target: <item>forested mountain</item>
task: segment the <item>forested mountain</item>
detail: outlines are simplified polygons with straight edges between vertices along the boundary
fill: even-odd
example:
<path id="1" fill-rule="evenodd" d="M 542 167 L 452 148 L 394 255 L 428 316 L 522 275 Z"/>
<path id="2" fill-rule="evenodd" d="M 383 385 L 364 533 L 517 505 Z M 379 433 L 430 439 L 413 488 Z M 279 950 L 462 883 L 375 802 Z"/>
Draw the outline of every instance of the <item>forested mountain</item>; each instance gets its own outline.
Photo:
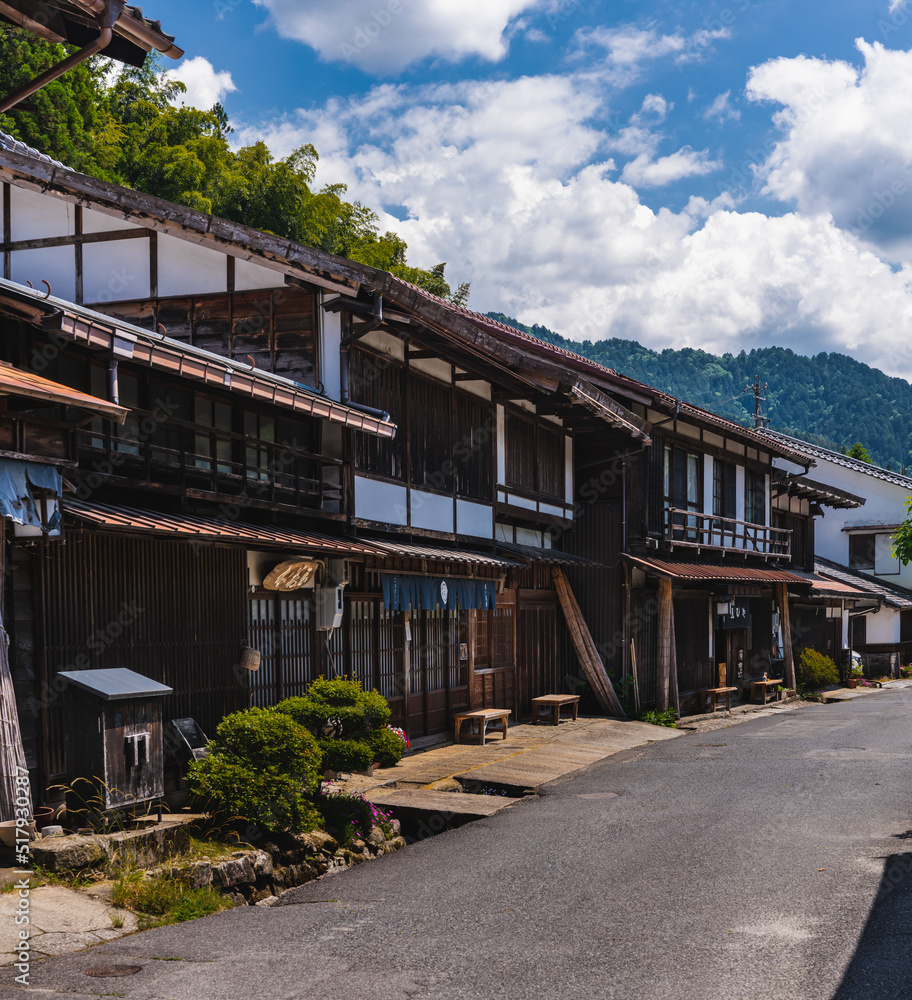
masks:
<path id="1" fill-rule="evenodd" d="M 807 358 L 789 349 L 774 347 L 718 356 L 692 349 L 652 351 L 632 341 L 613 338 L 600 341 L 573 342 L 540 325 L 528 327 L 498 312 L 487 315 L 548 342 L 557 344 L 631 377 L 745 425 L 753 425 L 754 399 L 749 387 L 759 378 L 765 399 L 760 412 L 774 429 L 841 452 L 861 441 L 875 464 L 895 469 L 912 468 L 912 386 L 907 380 L 892 377 L 840 353 L 823 353 Z"/>
<path id="2" fill-rule="evenodd" d="M 344 201 L 345 185 L 335 184 L 312 190 L 319 153 L 311 144 L 304 145 L 284 159 L 276 160 L 263 142 L 234 151 L 228 139 L 232 129 L 220 104 L 207 111 L 181 106 L 180 99 L 187 87 L 163 74 L 156 56 L 150 56 L 142 70 L 119 66 L 97 57 L 71 70 L 4 115 L 0 113 L 0 130 L 77 170 L 391 272 L 445 298 L 463 304 L 469 295 L 467 284 L 453 291 L 446 279 L 443 262 L 427 270 L 408 266 L 406 242 L 394 232 L 379 232 L 376 214 L 363 204 Z M 0 77 L 3 93 L 12 92 L 67 56 L 67 50 L 8 25 L 0 25 Z"/>

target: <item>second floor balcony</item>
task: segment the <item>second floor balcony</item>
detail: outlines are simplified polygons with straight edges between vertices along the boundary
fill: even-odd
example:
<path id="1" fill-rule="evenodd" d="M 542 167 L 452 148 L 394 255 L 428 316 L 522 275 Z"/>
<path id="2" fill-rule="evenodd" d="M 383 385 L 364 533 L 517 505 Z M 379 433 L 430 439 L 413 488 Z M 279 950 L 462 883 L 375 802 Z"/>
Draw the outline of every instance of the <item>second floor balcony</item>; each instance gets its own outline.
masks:
<path id="1" fill-rule="evenodd" d="M 675 508 L 667 508 L 664 541 L 670 549 L 681 547 L 785 561 L 791 561 L 791 530 L 752 523 L 730 518 Z"/>

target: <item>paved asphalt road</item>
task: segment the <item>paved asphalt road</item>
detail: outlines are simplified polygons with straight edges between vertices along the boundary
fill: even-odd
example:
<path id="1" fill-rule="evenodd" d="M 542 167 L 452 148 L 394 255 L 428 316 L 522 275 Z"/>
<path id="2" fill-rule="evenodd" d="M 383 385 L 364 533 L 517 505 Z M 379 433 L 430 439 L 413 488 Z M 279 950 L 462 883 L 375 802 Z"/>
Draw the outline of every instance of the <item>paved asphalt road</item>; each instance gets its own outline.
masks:
<path id="1" fill-rule="evenodd" d="M 112 995 L 157 1000 L 400 1000 L 404 998 L 558 998 L 646 1000 L 902 1000 L 912 993 L 912 689 L 886 691 L 840 705 L 816 706 L 626 752 L 545 788 L 541 799 L 524 800 L 500 814 L 295 891 L 290 906 L 238 909 L 193 923 L 151 931 L 34 968 L 32 994 L 56 996 Z M 131 961 L 144 969 L 131 979 L 89 979 L 81 971 L 99 963 Z M 3 984 L 0 997 L 23 997 L 23 991 Z"/>

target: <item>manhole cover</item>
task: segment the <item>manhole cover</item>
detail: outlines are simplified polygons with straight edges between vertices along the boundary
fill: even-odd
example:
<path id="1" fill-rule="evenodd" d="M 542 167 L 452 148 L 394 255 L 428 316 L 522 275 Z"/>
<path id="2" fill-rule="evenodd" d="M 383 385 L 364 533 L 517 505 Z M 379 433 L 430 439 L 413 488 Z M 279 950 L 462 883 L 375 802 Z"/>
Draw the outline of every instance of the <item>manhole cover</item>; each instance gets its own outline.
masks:
<path id="1" fill-rule="evenodd" d="M 142 967 L 134 965 L 111 965 L 94 967 L 84 970 L 84 974 L 91 977 L 100 978 L 109 978 L 130 976 L 138 973 L 142 971 Z"/>

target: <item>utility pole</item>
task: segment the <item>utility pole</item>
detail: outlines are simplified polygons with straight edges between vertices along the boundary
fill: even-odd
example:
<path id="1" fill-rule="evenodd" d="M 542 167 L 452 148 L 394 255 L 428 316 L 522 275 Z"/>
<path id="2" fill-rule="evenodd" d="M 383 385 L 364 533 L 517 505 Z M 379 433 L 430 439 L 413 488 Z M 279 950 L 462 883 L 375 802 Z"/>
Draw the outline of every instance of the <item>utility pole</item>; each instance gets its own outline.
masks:
<path id="1" fill-rule="evenodd" d="M 754 429 L 759 429 L 766 426 L 768 422 L 768 419 L 760 416 L 760 403 L 766 401 L 766 397 L 761 396 L 761 392 L 768 389 L 768 384 L 760 385 L 759 376 L 755 376 L 754 383 L 744 390 L 745 393 L 752 393 L 754 397 Z"/>

